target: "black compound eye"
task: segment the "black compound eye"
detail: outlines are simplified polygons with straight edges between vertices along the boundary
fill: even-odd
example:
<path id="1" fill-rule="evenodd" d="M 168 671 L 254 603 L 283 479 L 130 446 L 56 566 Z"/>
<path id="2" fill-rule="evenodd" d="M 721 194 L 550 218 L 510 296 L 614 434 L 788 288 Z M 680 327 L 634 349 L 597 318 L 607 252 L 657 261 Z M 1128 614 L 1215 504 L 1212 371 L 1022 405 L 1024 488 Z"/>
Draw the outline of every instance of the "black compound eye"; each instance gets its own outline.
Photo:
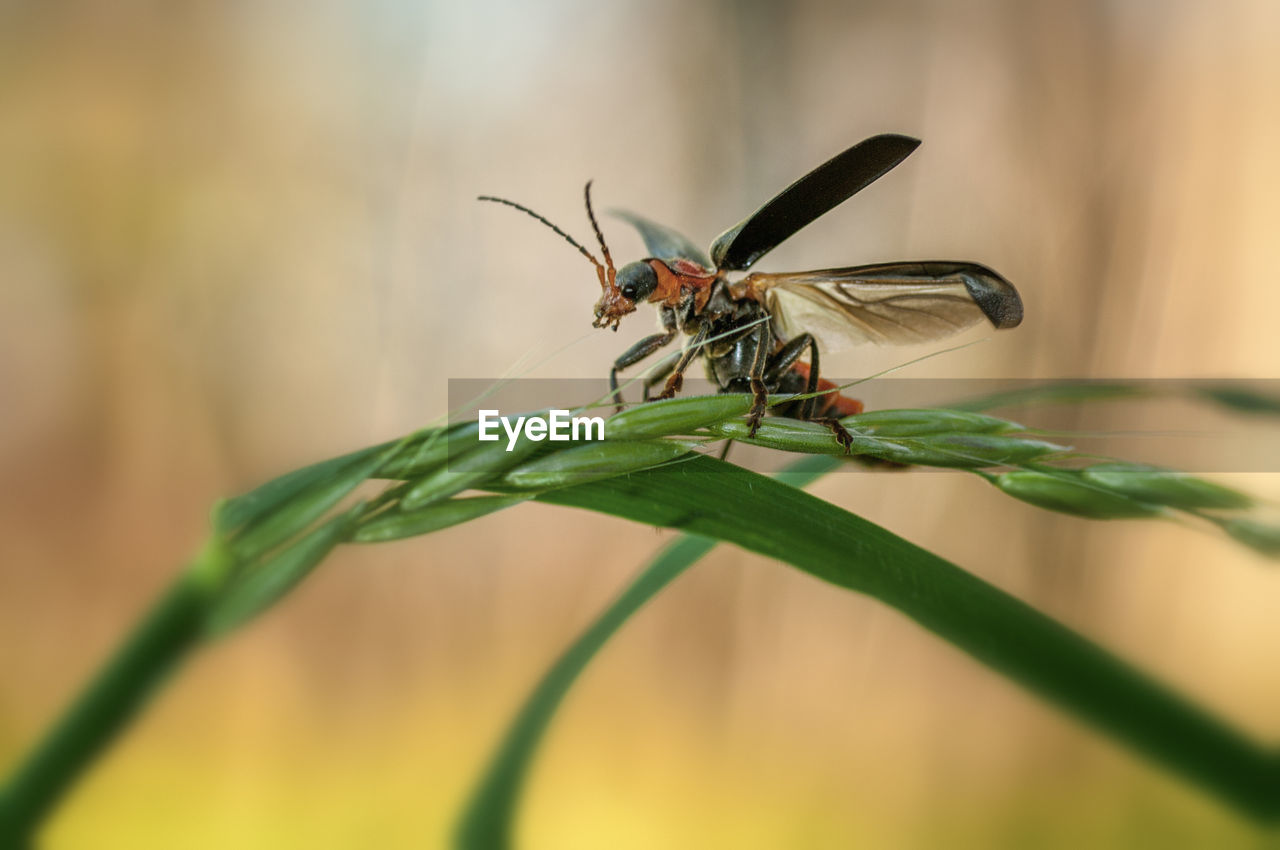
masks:
<path id="1" fill-rule="evenodd" d="M 628 264 L 619 270 L 616 280 L 616 284 L 622 296 L 634 302 L 646 299 L 654 292 L 658 284 L 657 276 L 653 268 L 646 262 L 641 261 Z"/>

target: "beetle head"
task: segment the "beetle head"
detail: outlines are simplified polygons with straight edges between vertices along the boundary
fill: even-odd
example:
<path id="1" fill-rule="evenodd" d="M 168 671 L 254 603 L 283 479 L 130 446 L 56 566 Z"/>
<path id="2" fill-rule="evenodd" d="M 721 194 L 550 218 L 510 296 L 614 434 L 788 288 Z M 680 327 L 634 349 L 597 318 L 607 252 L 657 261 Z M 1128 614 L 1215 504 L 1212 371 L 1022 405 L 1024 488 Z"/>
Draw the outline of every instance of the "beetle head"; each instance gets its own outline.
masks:
<path id="1" fill-rule="evenodd" d="M 596 270 L 602 293 L 595 307 L 595 327 L 611 327 L 616 331 L 622 317 L 634 311 L 636 301 L 649 295 L 656 287 L 658 282 L 655 271 L 643 262 L 633 263 L 623 269 L 622 286 L 617 282 L 619 276 L 592 209 L 590 193 L 591 181 L 587 181 L 584 191 L 584 199 L 589 219 L 602 251 L 604 259 L 603 264 L 585 248 L 565 232 L 545 218 L 527 207 L 505 199 L 489 196 L 480 196 L 478 200 L 491 201 L 513 207 L 531 216 L 550 228 L 576 248 L 592 263 Z"/>

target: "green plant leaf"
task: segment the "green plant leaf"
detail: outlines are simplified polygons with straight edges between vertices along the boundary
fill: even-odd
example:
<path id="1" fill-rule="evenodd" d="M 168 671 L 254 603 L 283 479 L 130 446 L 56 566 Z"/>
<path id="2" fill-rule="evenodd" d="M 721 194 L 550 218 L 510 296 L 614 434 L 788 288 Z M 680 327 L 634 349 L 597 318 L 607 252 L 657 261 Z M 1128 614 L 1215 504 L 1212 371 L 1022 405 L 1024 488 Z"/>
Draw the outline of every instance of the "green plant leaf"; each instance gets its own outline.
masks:
<path id="1" fill-rule="evenodd" d="M 471 520 L 527 500 L 531 496 L 523 495 L 502 495 L 451 499 L 441 503 L 435 503 L 421 509 L 409 511 L 392 510 L 382 513 L 361 525 L 352 538 L 352 542 L 367 543 L 392 541 L 428 533 Z"/>
<path id="2" fill-rule="evenodd" d="M 721 394 L 708 396 L 694 396 L 653 401 L 614 414 L 605 423 L 605 438 L 612 440 L 646 439 L 674 434 L 692 434 L 696 429 L 747 413 L 753 402 L 749 394 Z"/>
<path id="3" fill-rule="evenodd" d="M 215 513 L 214 528 L 225 535 L 264 517 L 310 488 L 327 484 L 336 476 L 342 476 L 345 470 L 357 470 L 367 461 L 396 446 L 397 442 L 388 442 L 314 464 L 278 477 L 245 494 L 222 502 Z"/>
<path id="4" fill-rule="evenodd" d="M 1135 382 L 1086 380 L 1082 381 L 1056 381 L 959 400 L 943 406 L 957 410 L 980 411 L 1033 404 L 1061 404 L 1157 397 L 1184 396 L 1196 401 L 1206 401 L 1234 412 L 1249 415 L 1274 416 L 1280 413 L 1280 397 L 1264 394 L 1235 382 L 1199 382 L 1163 384 L 1155 381 Z"/>
<path id="5" fill-rule="evenodd" d="M 878 436 L 897 437 L 955 433 L 1003 433 L 1026 430 L 1021 425 L 1002 419 L 960 409 L 927 408 L 923 409 L 894 409 L 867 411 L 843 418 L 841 422 L 850 431 Z"/>
<path id="6" fill-rule="evenodd" d="M 413 481 L 400 500 L 405 510 L 415 510 L 442 502 L 462 492 L 482 485 L 498 475 L 546 449 L 549 444 L 533 440 L 522 434 L 513 445 L 509 445 L 505 437 L 491 441 L 481 441 L 478 428 L 456 427 L 446 440 L 438 441 L 437 451 L 443 450 L 449 460 Z M 546 411 L 541 411 L 528 416 L 542 416 Z"/>
<path id="7" fill-rule="evenodd" d="M 1237 541 L 1268 557 L 1280 559 L 1280 526 L 1275 524 L 1249 518 L 1222 518 L 1209 516 L 1205 517 L 1220 525 L 1224 531 Z"/>
<path id="8" fill-rule="evenodd" d="M 452 445 L 456 446 L 472 439 L 478 432 L 478 422 L 470 421 L 443 428 L 427 429 L 412 437 L 411 442 L 377 469 L 375 476 L 380 478 L 405 479 L 420 477 L 447 463 Z"/>
<path id="9" fill-rule="evenodd" d="M 1161 505 L 1144 502 L 1107 488 L 1102 484 L 1087 482 L 1079 472 L 1071 470 L 1016 469 L 993 477 L 991 482 L 1006 494 L 1045 509 L 1095 519 L 1149 518 L 1162 516 L 1167 513 Z"/>
<path id="10" fill-rule="evenodd" d="M 222 540 L 215 535 L 150 609 L 48 731 L 13 768 L 0 790 L 0 849 L 33 847 L 32 834 L 87 768 L 131 722 L 166 679 L 201 642 L 204 613 L 233 569 L 233 561 Z"/>
<path id="11" fill-rule="evenodd" d="M 693 452 L 691 447 L 679 442 L 667 440 L 639 440 L 635 441 L 604 441 L 578 445 L 538 458 L 510 471 L 498 482 L 500 486 L 528 490 L 537 490 L 583 483 L 587 481 L 605 479 L 667 463 L 681 462 Z"/>
<path id="12" fill-rule="evenodd" d="M 493 850 L 512 846 L 515 809 L 522 786 L 538 744 L 562 700 L 589 662 L 603 646 L 643 605 L 716 545 L 715 540 L 692 535 L 682 535 L 663 550 L 609 607 L 560 657 L 542 678 L 511 724 L 464 811 L 455 838 L 456 845 L 465 850 Z"/>
<path id="13" fill-rule="evenodd" d="M 377 447 L 380 451 L 355 452 L 355 459 L 330 468 L 302 487 L 289 487 L 290 496 L 276 500 L 271 510 L 260 513 L 232 542 L 232 549 L 238 560 L 247 562 L 286 542 L 319 519 L 400 450 L 409 438 L 401 441 Z M 302 472 L 310 472 L 327 465 L 318 464 Z M 234 502 L 224 507 L 224 512 L 232 506 Z"/>
<path id="14" fill-rule="evenodd" d="M 1069 451 L 1068 447 L 1032 438 L 999 434 L 958 433 L 954 434 L 935 434 L 896 438 L 853 436 L 851 451 L 888 461 L 911 465 L 980 469 L 986 467 L 1022 464 L 1052 455 L 1062 455 Z"/>
<path id="15" fill-rule="evenodd" d="M 1249 388 L 1228 384 L 1200 388 L 1196 392 L 1200 395 L 1237 412 L 1256 415 L 1280 415 L 1280 398 L 1255 392 Z"/>
<path id="16" fill-rule="evenodd" d="M 205 630 L 211 636 L 220 635 L 240 626 L 278 601 L 306 577 L 332 549 L 349 536 L 365 507 L 360 503 L 344 513 L 330 519 L 238 578 L 211 607 L 206 619 Z"/>
<path id="17" fill-rule="evenodd" d="M 937 556 L 861 518 L 792 487 L 701 455 L 681 464 L 543 493 L 540 501 L 592 510 L 724 541 L 787 563 L 826 581 L 881 600 L 1005 676 L 1062 707 L 1244 813 L 1264 822 L 1280 818 L 1280 759 L 1214 717 L 1176 695 L 1095 644 L 1015 598 Z M 710 510 L 707 505 L 733 505 L 732 510 Z"/>
<path id="18" fill-rule="evenodd" d="M 1140 501 L 1187 510 L 1213 509 L 1218 510 L 1245 510 L 1256 504 L 1247 494 L 1182 472 L 1141 464 L 1112 462 L 1095 464 L 1080 470 L 1080 477 L 1087 482 Z"/>
<path id="19" fill-rule="evenodd" d="M 1106 401 L 1147 397 L 1158 394 L 1150 388 L 1138 383 L 1103 381 L 1055 381 L 1039 385 L 1024 387 L 961 400 L 943 405 L 951 409 L 975 412 L 1031 404 L 1072 404 L 1083 402 Z"/>

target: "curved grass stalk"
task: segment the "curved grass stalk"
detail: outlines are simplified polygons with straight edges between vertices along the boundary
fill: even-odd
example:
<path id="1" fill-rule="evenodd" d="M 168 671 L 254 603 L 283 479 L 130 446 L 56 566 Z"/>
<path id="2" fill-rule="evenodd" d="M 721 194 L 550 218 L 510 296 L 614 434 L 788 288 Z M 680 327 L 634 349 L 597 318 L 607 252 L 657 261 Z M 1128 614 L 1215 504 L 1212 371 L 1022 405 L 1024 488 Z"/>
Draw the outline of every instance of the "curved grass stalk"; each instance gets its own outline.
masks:
<path id="1" fill-rule="evenodd" d="M 469 455 L 465 483 L 447 470 L 450 437 L 474 435 L 474 425 L 429 429 L 291 473 L 216 508 L 210 542 L 76 702 L 0 787 L 0 847 L 24 847 L 67 789 L 144 705 L 146 696 L 196 648 L 275 605 L 339 543 L 383 541 L 445 528 L 534 497 L 548 503 L 578 506 L 736 543 L 892 605 L 957 646 L 1023 685 L 1055 701 L 1258 820 L 1272 821 L 1280 808 L 1277 757 L 1170 694 L 1078 636 L 969 574 L 853 515 L 784 484 L 705 457 L 687 457 L 688 445 L 668 438 L 686 436 L 691 422 L 705 439 L 724 424 L 728 399 L 713 397 L 654 405 L 631 421 L 647 420 L 635 439 L 494 455 L 491 466 Z M 895 445 L 908 453 L 893 459 L 954 466 L 956 460 L 997 483 L 1002 479 L 982 467 L 1004 465 L 990 442 L 964 442 L 963 417 L 939 411 L 933 432 L 921 433 L 920 410 L 894 416 L 882 411 L 868 445 Z M 1143 497 L 1217 523 L 1238 541 L 1280 555 L 1280 533 L 1271 525 L 1191 499 L 1209 492 L 1149 476 L 1141 481 Z M 1080 470 L 1054 470 L 1043 486 L 1061 485 L 1053 509 L 1070 509 L 1069 491 L 1133 498 L 1110 477 L 1077 480 Z M 803 428 L 775 432 L 776 446 L 820 454 L 809 461 L 813 473 L 839 462 Z M 370 502 L 343 507 L 353 489 L 369 478 L 400 480 Z M 1031 454 L 1014 465 L 1033 472 L 1032 459 L 1057 448 L 1009 436 Z M 463 488 L 513 491 L 515 496 L 459 498 Z M 663 415 L 678 413 L 680 420 L 659 428 Z M 626 603 L 638 607 L 644 593 Z"/>

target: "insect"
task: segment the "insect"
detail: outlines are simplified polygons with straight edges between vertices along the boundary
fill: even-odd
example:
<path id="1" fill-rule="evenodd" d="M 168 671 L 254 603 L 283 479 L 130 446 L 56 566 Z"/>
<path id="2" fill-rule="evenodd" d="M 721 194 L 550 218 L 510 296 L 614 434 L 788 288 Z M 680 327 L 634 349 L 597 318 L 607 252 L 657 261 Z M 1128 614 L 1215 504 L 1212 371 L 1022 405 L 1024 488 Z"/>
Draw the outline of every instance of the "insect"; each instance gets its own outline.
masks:
<path id="1" fill-rule="evenodd" d="M 906 343 L 936 340 L 985 320 L 999 330 L 1019 325 L 1023 307 L 1016 289 L 995 271 L 976 263 L 947 261 L 894 262 L 815 271 L 776 273 L 753 272 L 731 281 L 730 272 L 744 272 L 782 242 L 892 169 L 916 149 L 920 141 L 903 135 L 883 134 L 861 141 L 800 178 L 738 224 L 721 234 L 706 253 L 681 234 L 631 212 L 614 213 L 637 229 L 650 256 L 616 269 L 591 206 L 590 181 L 584 191 L 587 213 L 604 258 L 603 263 L 561 229 L 525 206 L 487 195 L 479 199 L 512 206 L 538 219 L 576 247 L 595 267 L 602 291 L 594 309 L 594 326 L 614 328 L 644 300 L 657 306 L 661 331 L 641 339 L 615 360 L 609 376 L 615 404 L 621 405 L 617 374 L 670 344 L 680 333 L 688 336 L 679 358 L 643 379 L 644 400 L 660 382 L 664 384 L 658 398 L 670 398 L 682 389 L 683 375 L 695 357 L 703 357 L 708 376 L 722 393 L 752 393 L 753 401 L 747 419 L 753 436 L 768 407 L 768 394 L 804 394 L 808 397 L 773 406 L 773 414 L 826 424 L 847 450 L 852 440 L 837 418 L 862 411 L 861 402 L 838 394 L 835 385 L 820 378 L 819 352 L 858 342 Z"/>

